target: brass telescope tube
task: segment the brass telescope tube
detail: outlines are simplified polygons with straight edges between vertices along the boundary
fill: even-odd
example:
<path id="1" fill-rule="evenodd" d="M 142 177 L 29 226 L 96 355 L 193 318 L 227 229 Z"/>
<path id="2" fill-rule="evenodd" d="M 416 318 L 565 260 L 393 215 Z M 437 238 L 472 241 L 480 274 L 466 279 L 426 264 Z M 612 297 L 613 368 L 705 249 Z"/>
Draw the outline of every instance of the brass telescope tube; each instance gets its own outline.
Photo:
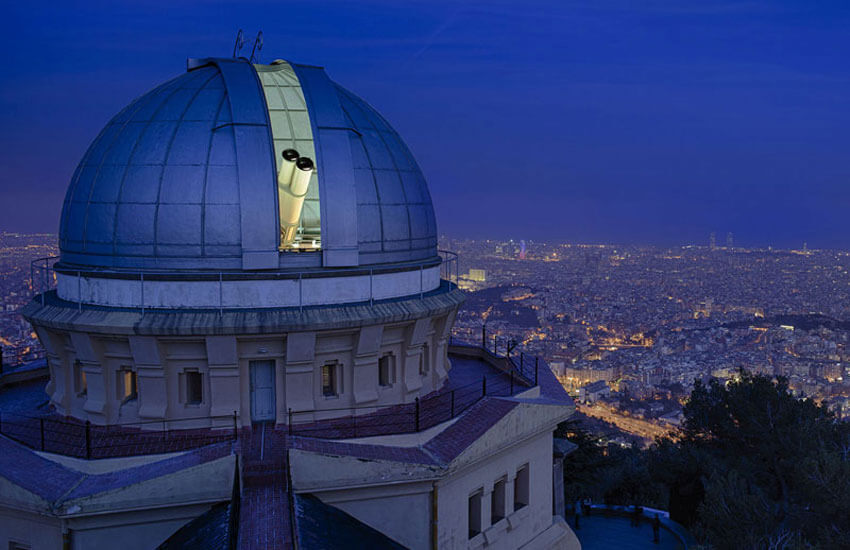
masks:
<path id="1" fill-rule="evenodd" d="M 313 161 L 307 157 L 301 157 L 291 160 L 292 154 L 290 153 L 288 161 L 286 154 L 291 151 L 297 155 L 294 150 L 285 150 L 284 155 L 284 162 L 278 176 L 279 207 L 281 234 L 281 245 L 285 246 L 294 242 L 302 212 L 304 199 L 307 193 L 311 177 L 315 167 Z"/>

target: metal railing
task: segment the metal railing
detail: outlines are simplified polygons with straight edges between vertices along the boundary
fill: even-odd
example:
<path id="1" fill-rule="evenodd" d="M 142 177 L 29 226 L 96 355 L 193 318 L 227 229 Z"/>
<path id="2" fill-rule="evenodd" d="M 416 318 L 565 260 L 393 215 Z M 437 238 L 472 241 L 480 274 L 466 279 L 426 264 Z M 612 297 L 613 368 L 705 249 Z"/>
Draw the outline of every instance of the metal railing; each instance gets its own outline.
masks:
<path id="1" fill-rule="evenodd" d="M 59 260 L 59 256 L 52 256 L 48 257 L 40 258 L 31 261 L 30 270 L 30 288 L 33 297 L 41 295 L 42 306 L 44 304 L 44 294 L 47 292 L 56 288 L 56 273 L 54 266 Z"/>
<path id="2" fill-rule="evenodd" d="M 86 459 L 110 458 L 184 451 L 219 442 L 236 440 L 238 432 L 237 415 L 171 420 L 171 424 L 201 421 L 219 422 L 221 427 L 171 429 L 166 421 L 155 421 L 110 425 L 95 425 L 88 421 L 84 422 L 59 418 L 51 416 L 36 417 L 3 411 L 0 415 L 0 434 L 35 450 Z M 146 428 L 156 426 L 156 430 Z"/>
<path id="3" fill-rule="evenodd" d="M 303 411 L 288 410 L 288 434 L 326 439 L 343 439 L 420 432 L 457 417 L 487 396 L 511 396 L 526 390 L 532 385 L 516 374 L 513 370 L 482 376 L 481 381 L 446 389 L 421 398 L 417 398 L 411 403 L 396 405 L 379 405 Z M 316 419 L 316 415 L 335 415 L 344 411 L 350 414 L 326 419 Z"/>
<path id="4" fill-rule="evenodd" d="M 165 278 L 218 282 L 218 305 L 212 307 L 221 313 L 232 306 L 224 306 L 224 281 L 240 279 L 246 276 L 255 275 L 264 279 L 298 280 L 298 305 L 289 307 L 298 307 L 299 311 L 308 306 L 304 304 L 303 280 L 316 276 L 326 276 L 331 270 L 320 269 L 275 271 L 254 274 L 243 271 L 197 271 L 189 272 L 167 271 L 101 269 L 81 270 L 70 268 L 58 271 L 77 278 L 77 306 L 80 311 L 85 303 L 82 298 L 83 278 L 90 276 L 119 277 L 139 282 L 139 303 L 135 306 L 144 314 L 147 309 L 154 309 L 146 304 L 145 295 L 145 282 Z M 46 292 L 55 289 L 57 284 L 57 271 L 54 265 L 59 261 L 59 257 L 46 257 L 31 261 L 30 287 L 34 298 L 38 296 L 42 305 L 46 304 Z M 457 253 L 445 250 L 438 250 L 441 279 L 447 281 L 450 289 L 457 288 L 459 279 L 459 263 Z M 332 268 L 332 273 L 336 276 L 369 276 L 369 296 L 368 301 L 370 305 L 381 298 L 375 298 L 375 276 L 387 271 L 387 268 L 364 266 L 347 268 Z M 419 265 L 419 296 L 422 300 L 432 289 L 425 289 L 424 278 L 425 265 Z"/>
<path id="5" fill-rule="evenodd" d="M 473 331 L 477 334 L 473 335 L 466 329 L 461 329 L 453 326 L 449 342 L 453 346 L 460 346 L 475 349 L 482 349 L 492 361 L 504 361 L 506 370 L 514 370 L 518 375 L 537 386 L 540 363 L 539 356 L 528 353 L 521 349 L 518 342 L 509 336 L 492 331 L 488 331 L 485 324 L 479 329 Z"/>

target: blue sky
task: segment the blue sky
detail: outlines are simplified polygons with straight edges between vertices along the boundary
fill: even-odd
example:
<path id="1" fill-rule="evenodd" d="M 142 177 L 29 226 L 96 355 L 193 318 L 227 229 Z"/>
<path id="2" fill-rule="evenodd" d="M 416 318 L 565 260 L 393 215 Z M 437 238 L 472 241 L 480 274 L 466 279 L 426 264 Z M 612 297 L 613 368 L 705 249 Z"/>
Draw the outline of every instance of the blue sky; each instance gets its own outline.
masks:
<path id="1" fill-rule="evenodd" d="M 113 114 L 135 97 L 184 70 L 187 56 L 229 56 L 239 27 L 249 35 L 264 31 L 263 62 L 279 57 L 325 66 L 331 76 L 379 109 L 407 141 L 429 179 L 441 232 L 460 236 L 600 242 L 668 244 L 707 242 L 709 232 L 733 232 L 739 244 L 850 248 L 850 2 L 737 2 L 733 1 L 435 2 L 52 2 L 8 4 L 0 28 L 4 55 L 0 63 L 0 230 L 55 231 L 67 182 L 88 144 Z"/>

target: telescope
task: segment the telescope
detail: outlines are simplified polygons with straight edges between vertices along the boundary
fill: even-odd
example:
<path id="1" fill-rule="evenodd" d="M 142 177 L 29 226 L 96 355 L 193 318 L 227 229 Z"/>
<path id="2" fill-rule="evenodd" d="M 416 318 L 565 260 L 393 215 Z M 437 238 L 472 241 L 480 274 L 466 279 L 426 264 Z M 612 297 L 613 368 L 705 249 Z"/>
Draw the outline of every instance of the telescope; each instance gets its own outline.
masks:
<path id="1" fill-rule="evenodd" d="M 310 180 L 315 167 L 311 158 L 301 156 L 295 149 L 287 149 L 282 152 L 282 163 L 278 175 L 279 212 L 281 237 L 281 246 L 286 246 L 294 243 L 297 230 L 302 214 L 304 199 L 308 191 Z"/>

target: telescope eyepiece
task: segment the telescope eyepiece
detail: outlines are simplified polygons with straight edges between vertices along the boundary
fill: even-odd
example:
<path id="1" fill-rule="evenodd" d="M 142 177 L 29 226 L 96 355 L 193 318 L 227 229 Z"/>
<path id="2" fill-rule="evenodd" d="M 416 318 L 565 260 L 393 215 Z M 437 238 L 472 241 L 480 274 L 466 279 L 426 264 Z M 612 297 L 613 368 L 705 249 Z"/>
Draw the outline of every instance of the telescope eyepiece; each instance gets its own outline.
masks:
<path id="1" fill-rule="evenodd" d="M 285 149 L 282 153 L 283 158 L 288 161 L 296 161 L 300 156 L 296 150 L 292 149 Z"/>
<path id="2" fill-rule="evenodd" d="M 314 163 L 311 158 L 305 157 L 299 157 L 296 162 L 297 168 L 303 171 L 310 171 L 314 169 Z"/>

